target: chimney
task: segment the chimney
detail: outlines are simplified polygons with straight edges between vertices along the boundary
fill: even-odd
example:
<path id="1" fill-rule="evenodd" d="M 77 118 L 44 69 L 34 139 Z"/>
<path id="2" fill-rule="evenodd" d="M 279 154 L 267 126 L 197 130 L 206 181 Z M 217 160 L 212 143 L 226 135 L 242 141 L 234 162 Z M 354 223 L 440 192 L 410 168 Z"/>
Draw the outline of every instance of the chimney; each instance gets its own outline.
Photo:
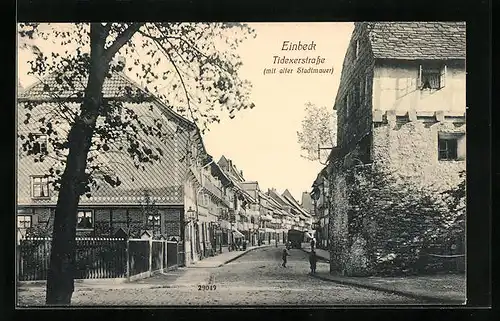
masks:
<path id="1" fill-rule="evenodd" d="M 120 72 L 124 70 L 125 68 L 126 60 L 124 56 L 118 55 L 112 59 L 112 60 L 111 64 L 112 70 Z"/>
<path id="2" fill-rule="evenodd" d="M 241 177 L 243 177 L 243 171 L 241 169 L 240 172 Z"/>

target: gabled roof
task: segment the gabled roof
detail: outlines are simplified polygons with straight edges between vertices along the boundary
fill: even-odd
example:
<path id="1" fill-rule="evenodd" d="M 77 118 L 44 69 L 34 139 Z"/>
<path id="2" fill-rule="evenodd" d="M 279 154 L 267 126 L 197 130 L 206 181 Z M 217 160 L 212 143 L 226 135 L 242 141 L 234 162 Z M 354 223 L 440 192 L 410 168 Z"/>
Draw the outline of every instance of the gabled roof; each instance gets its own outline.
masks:
<path id="1" fill-rule="evenodd" d="M 179 160 L 184 156 L 182 148 L 177 148 L 174 139 L 161 142 L 159 137 L 149 136 L 144 139 L 162 148 L 164 156 L 160 162 L 145 165 L 146 170 L 137 169 L 129 156 L 120 152 L 111 154 L 116 146 L 112 146 L 109 152 L 97 154 L 103 163 L 107 163 L 120 178 L 122 184 L 114 188 L 103 182 L 96 191 L 92 191 L 92 198 L 81 197 L 81 204 L 136 204 L 143 197 L 146 186 L 157 204 L 183 204 L 183 188 L 186 163 Z M 170 124 L 186 125 L 191 129 L 195 129 L 195 133 L 204 150 L 202 138 L 195 124 L 177 114 L 158 99 L 151 95 L 151 101 L 143 102 L 123 102 L 126 106 L 134 110 L 138 116 L 153 116 L 140 118 L 145 125 L 153 125 L 153 118 L 161 118 L 165 116 Z M 51 199 L 39 200 L 33 200 L 30 196 L 30 175 L 45 175 L 52 164 L 47 160 L 42 163 L 34 163 L 31 157 L 18 157 L 18 203 L 23 204 L 52 204 L 56 202 L 55 194 Z M 23 102 L 41 99 L 42 103 L 36 108 L 37 112 L 32 112 L 32 118 L 39 117 L 54 108 L 58 108 L 57 99 L 45 95 L 39 90 L 43 83 L 57 83 L 55 79 L 51 79 L 49 75 L 49 78 L 26 89 L 19 98 L 19 110 L 23 109 Z M 122 93 L 117 87 L 128 86 L 140 90 L 139 86 L 121 73 L 114 73 L 111 78 L 106 78 L 104 85 L 105 97 L 120 99 Z M 23 124 L 19 125 L 18 133 L 36 131 L 32 124 L 28 126 Z M 74 101 L 64 103 L 72 108 L 79 108 L 79 103 Z M 175 126 L 164 126 L 164 129 L 174 134 Z M 178 139 L 184 139 L 182 133 Z"/>
<path id="2" fill-rule="evenodd" d="M 299 202 L 296 201 L 288 190 L 285 190 L 282 196 L 284 198 L 298 211 L 306 217 L 306 218 L 310 216 L 310 214 L 297 203 Z"/>
<path id="3" fill-rule="evenodd" d="M 269 189 L 267 193 L 269 196 L 271 198 L 277 203 L 281 206 L 286 206 L 290 207 L 292 205 L 278 193 L 273 189 Z"/>
<path id="4" fill-rule="evenodd" d="M 466 22 L 363 22 L 368 29 L 370 43 L 374 58 L 387 59 L 421 60 L 446 59 L 466 59 Z"/>
<path id="5" fill-rule="evenodd" d="M 226 158 L 223 154 L 217 163 L 221 166 L 221 168 L 224 170 L 235 179 L 241 182 L 246 181 L 241 173 L 233 163 L 232 160 L 227 158 Z"/>

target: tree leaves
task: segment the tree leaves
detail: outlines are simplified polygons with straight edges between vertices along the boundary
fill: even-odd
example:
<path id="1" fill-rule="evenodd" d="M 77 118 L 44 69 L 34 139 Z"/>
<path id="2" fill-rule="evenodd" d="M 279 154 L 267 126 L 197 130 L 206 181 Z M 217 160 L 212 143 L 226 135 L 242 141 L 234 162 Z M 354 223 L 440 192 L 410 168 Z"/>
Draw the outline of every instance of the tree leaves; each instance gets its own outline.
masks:
<path id="1" fill-rule="evenodd" d="M 336 146 L 336 134 L 337 120 L 336 113 L 326 107 L 320 107 L 309 102 L 306 105 L 305 111 L 306 115 L 302 121 L 301 131 L 297 132 L 298 143 L 300 144 L 301 149 L 307 153 L 301 156 L 311 161 L 319 160 L 318 153 L 318 147 L 330 148 Z M 325 155 L 320 155 L 324 158 Z"/>
<path id="2" fill-rule="evenodd" d="M 113 166 L 106 166 L 105 154 L 115 161 L 117 153 L 130 157 L 138 168 L 146 169 L 145 164 L 153 164 L 168 156 L 162 143 L 176 139 L 171 128 L 152 104 L 146 112 L 132 107 L 131 103 L 143 103 L 151 100 L 151 92 L 161 99 L 165 104 L 196 123 L 204 131 L 211 123 L 220 121 L 219 116 L 213 112 L 218 109 L 232 111 L 255 107 L 249 98 L 251 83 L 238 77 L 238 69 L 242 64 L 234 49 L 252 30 L 243 24 L 205 23 L 149 23 L 142 26 L 138 33 L 122 46 L 118 54 L 127 56 L 127 60 L 110 62 L 108 76 L 121 71 L 136 73 L 138 81 L 146 85 L 142 88 L 127 86 L 116 91 L 122 96 L 110 99 L 105 97 L 99 107 L 99 116 L 94 130 L 91 151 L 87 159 L 88 177 L 82 178 L 81 192 L 88 195 L 97 187 L 99 178 L 111 186 L 118 186 L 121 182 L 113 171 Z M 67 135 L 76 120 L 83 112 L 80 104 L 84 96 L 91 66 L 89 24 L 19 24 L 19 34 L 21 38 L 43 40 L 53 44 L 51 48 L 62 49 L 44 52 L 44 45 L 38 50 L 31 46 L 34 56 L 31 62 L 31 73 L 41 78 L 51 73 L 55 81 L 44 83 L 41 87 L 44 97 L 58 102 L 47 109 L 46 105 L 31 101 L 22 104 L 22 108 L 30 112 L 24 121 L 27 126 L 36 121 L 38 127 L 36 131 L 47 136 L 47 149 L 36 146 L 33 138 L 24 133 L 19 136 L 22 151 L 41 162 L 48 157 L 53 161 L 54 184 L 58 186 L 68 148 Z M 126 23 L 105 23 L 102 32 L 109 32 L 104 48 L 108 50 L 130 25 Z M 68 100 L 77 100 L 77 109 Z M 176 135 L 183 135 L 183 128 Z"/>

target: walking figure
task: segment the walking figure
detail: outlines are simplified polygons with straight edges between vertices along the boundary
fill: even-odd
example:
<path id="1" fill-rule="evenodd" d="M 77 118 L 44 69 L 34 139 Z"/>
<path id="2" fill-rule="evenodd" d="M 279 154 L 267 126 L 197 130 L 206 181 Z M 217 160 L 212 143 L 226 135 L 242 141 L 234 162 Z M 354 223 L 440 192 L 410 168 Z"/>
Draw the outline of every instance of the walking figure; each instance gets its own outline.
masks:
<path id="1" fill-rule="evenodd" d="M 310 253 L 309 258 L 311 273 L 311 274 L 315 274 L 316 270 L 317 257 L 315 252 L 313 249 Z"/>
<path id="2" fill-rule="evenodd" d="M 310 243 L 311 247 L 311 251 L 314 251 L 315 249 L 316 242 L 315 238 L 311 238 L 311 242 Z"/>
<path id="3" fill-rule="evenodd" d="M 283 250 L 282 259 L 283 261 L 282 266 L 286 268 L 287 259 L 287 255 L 288 256 L 290 255 L 287 249 L 286 248 Z"/>

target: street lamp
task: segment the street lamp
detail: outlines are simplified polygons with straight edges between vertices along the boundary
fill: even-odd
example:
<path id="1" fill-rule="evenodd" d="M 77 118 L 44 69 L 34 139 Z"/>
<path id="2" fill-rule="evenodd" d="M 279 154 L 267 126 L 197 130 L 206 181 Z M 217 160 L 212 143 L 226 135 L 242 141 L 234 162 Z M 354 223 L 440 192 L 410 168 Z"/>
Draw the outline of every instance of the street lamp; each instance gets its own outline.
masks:
<path id="1" fill-rule="evenodd" d="M 187 211 L 188 217 L 188 221 L 192 222 L 193 220 L 194 222 L 195 216 L 195 210 L 193 210 L 190 206 L 189 209 Z"/>

